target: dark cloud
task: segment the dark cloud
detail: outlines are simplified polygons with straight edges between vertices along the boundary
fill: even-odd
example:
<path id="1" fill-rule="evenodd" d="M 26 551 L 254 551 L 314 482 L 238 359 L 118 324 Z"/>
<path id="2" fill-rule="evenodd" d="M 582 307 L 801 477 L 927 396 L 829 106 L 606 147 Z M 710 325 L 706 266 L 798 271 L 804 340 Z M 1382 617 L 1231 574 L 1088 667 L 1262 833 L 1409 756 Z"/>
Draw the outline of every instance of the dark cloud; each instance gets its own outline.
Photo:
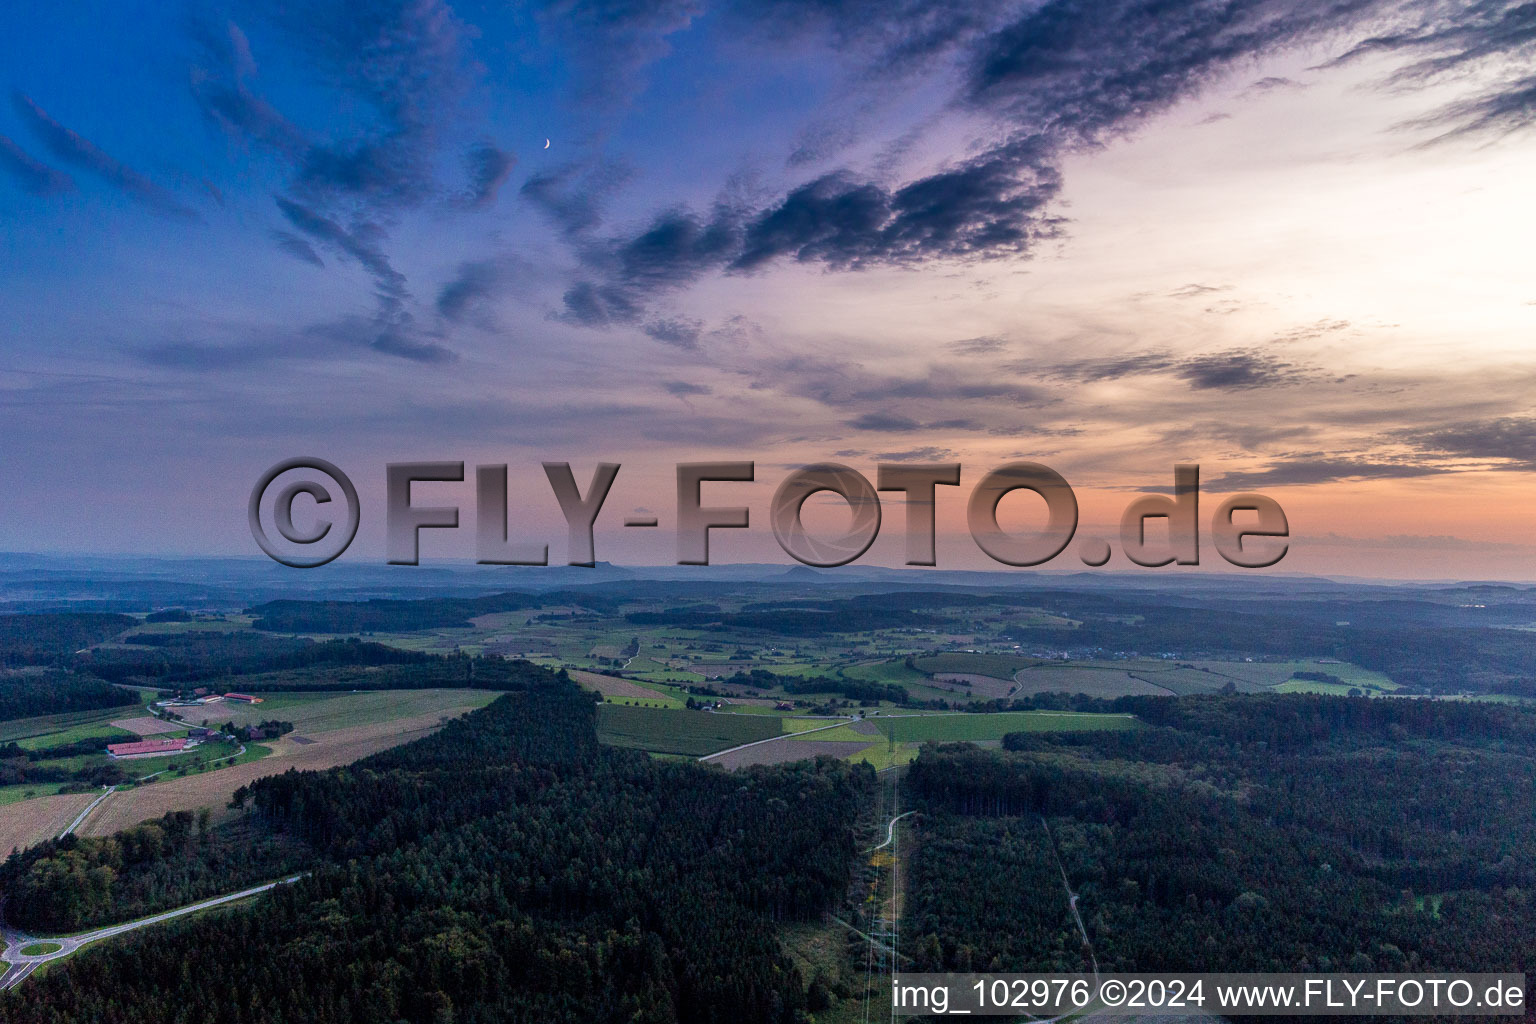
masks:
<path id="1" fill-rule="evenodd" d="M 631 170 L 619 162 L 599 161 L 589 164 L 568 164 L 550 171 L 531 175 L 520 189 L 520 194 L 548 214 L 568 237 L 578 237 L 594 228 L 602 221 L 602 203 L 631 177 Z"/>
<path id="2" fill-rule="evenodd" d="M 62 194 L 73 190 L 75 186 L 70 176 L 38 161 L 23 150 L 11 139 L 0 133 L 0 168 L 9 173 L 14 181 L 25 191 L 33 195 L 45 197 Z"/>
<path id="3" fill-rule="evenodd" d="M 442 124 L 448 123 L 465 85 L 465 50 L 468 31 L 443 0 L 329 0 L 293 5 L 275 1 L 263 6 L 266 19 L 283 31 L 291 47 L 309 58 L 311 68 L 366 105 L 373 118 L 350 118 L 346 136 L 314 141 L 300 162 L 298 187 L 311 192 L 342 195 L 384 205 L 416 204 L 438 193 L 432 170 Z"/>
<path id="4" fill-rule="evenodd" d="M 1255 0 L 1238 4 L 1191 0 L 1049 0 L 1035 5 L 877 3 L 872 0 L 777 0 L 728 6 L 727 13 L 786 43 L 820 33 L 845 57 L 876 54 L 897 75 L 944 57 L 963 84 L 953 102 L 987 122 L 994 141 L 955 165 L 903 183 L 882 181 L 842 168 L 790 187 L 776 200 L 699 215 L 685 210 L 665 213 L 637 235 L 616 238 L 590 252 L 595 275 L 571 295 L 583 305 L 566 311 L 574 322 L 600 324 L 631 321 L 657 291 L 683 286 L 707 272 L 749 272 L 785 259 L 840 270 L 941 261 L 1027 257 L 1063 225 L 1049 210 L 1061 193 L 1060 164 L 1064 156 L 1127 134 L 1232 70 L 1281 49 L 1357 36 L 1363 28 L 1403 22 L 1437 6 L 1398 6 L 1383 0 Z M 1532 40 L 1536 7 L 1486 0 L 1474 6 L 1470 27 L 1457 28 L 1457 14 L 1443 14 L 1444 22 L 1365 44 L 1378 49 L 1423 49 L 1437 56 L 1411 73 L 1425 79 L 1464 68 L 1482 57 L 1506 57 Z M 665 49 L 656 42 L 694 16 L 689 3 L 648 8 L 610 2 L 582 15 L 600 25 L 599 40 L 622 29 L 652 42 L 644 51 L 653 58 Z M 1458 116 L 1469 123 L 1492 124 L 1536 110 L 1535 76 L 1514 81 Z M 1280 366 L 1189 367 L 1194 386 L 1253 386 L 1261 378 L 1273 381 Z M 845 123 L 823 123 L 791 156 L 790 167 L 821 158 L 848 136 Z M 1289 80 L 1270 78 L 1253 83 L 1250 93 L 1295 87 Z M 1181 298 L 1204 294 L 1213 287 L 1196 284 L 1173 293 Z M 636 267 L 635 246 L 646 256 Z"/>
<path id="5" fill-rule="evenodd" d="M 636 323 L 644 310 L 625 289 L 616 286 L 595 284 L 591 282 L 580 282 L 567 290 L 563 297 L 564 310 L 559 317 L 563 321 L 589 327 L 600 327 Z"/>
<path id="6" fill-rule="evenodd" d="M 1026 373 L 1038 373 L 1042 378 L 1082 383 L 1091 383 L 1166 372 L 1178 364 L 1176 358 L 1168 352 L 1152 352 L 1113 357 L 1071 361 L 1048 366 L 1036 366 L 1023 362 L 1012 364 L 1009 368 Z"/>
<path id="7" fill-rule="evenodd" d="M 891 432 L 910 432 L 923 429 L 923 424 L 903 415 L 881 412 L 869 412 L 846 422 L 852 429 Z"/>
<path id="8" fill-rule="evenodd" d="M 283 197 L 275 197 L 282 214 L 296 230 L 359 264 L 372 277 L 378 308 L 372 318 L 347 318 L 315 329 L 320 333 L 347 344 L 364 345 L 378 352 L 418 362 L 446 362 L 455 358 L 452 352 L 436 340 L 423 336 L 407 306 L 410 296 L 405 276 L 395 269 L 381 247 L 382 231 L 367 221 L 355 224 L 349 229 L 309 208 Z"/>
<path id="9" fill-rule="evenodd" d="M 452 352 L 416 326 L 406 276 L 395 268 L 386 251 L 386 226 L 399 211 L 436 199 L 488 206 L 511 171 L 513 156 L 484 141 L 466 154 L 468 191 L 451 192 L 438 183 L 436 171 L 445 128 L 453 125 L 468 78 L 467 29 L 443 0 L 321 0 L 296 6 L 276 0 L 252 0 L 243 9 L 289 51 L 285 55 L 309 71 L 317 84 L 341 95 L 345 126 L 331 135 L 302 131 L 256 91 L 257 62 L 246 34 L 234 23 L 218 26 L 196 19 L 189 29 L 198 54 L 190 75 L 192 96 L 208 119 L 241 140 L 261 146 L 281 158 L 290 176 L 287 194 L 276 198 L 281 215 L 296 232 L 277 231 L 277 245 L 295 257 L 321 266 L 316 244 L 362 266 L 372 279 L 378 309 L 371 318 L 349 318 L 314 329 L 336 341 L 419 362 L 451 360 Z M 451 321 L 471 302 L 472 281 L 438 298 Z"/>
<path id="10" fill-rule="evenodd" d="M 706 386 L 688 382 L 678 381 L 669 381 L 662 386 L 670 394 L 679 397 L 701 396 L 711 394 L 712 390 Z"/>
<path id="11" fill-rule="evenodd" d="M 1054 235 L 1060 222 L 1044 212 L 1061 188 L 1059 173 L 1047 163 L 1040 139 L 1025 138 L 983 156 L 892 190 L 839 173 L 825 176 L 791 192 L 780 205 L 759 215 L 746 229 L 743 250 L 730 265 L 732 270 L 752 270 L 780 257 L 844 268 L 1023 253 L 1038 238 Z"/>
<path id="12" fill-rule="evenodd" d="M 1443 467 L 1407 462 L 1375 462 L 1349 459 L 1311 458 L 1273 464 L 1264 470 L 1228 473 L 1204 485 L 1207 489 L 1217 492 L 1235 492 L 1256 490 L 1276 486 L 1316 484 L 1348 479 L 1381 479 L 1421 477 L 1446 472 Z"/>
<path id="13" fill-rule="evenodd" d="M 934 365 L 919 375 L 897 376 L 872 372 L 859 365 L 800 355 L 765 361 L 744 373 L 749 379 L 749 388 L 812 401 L 834 412 L 851 427 L 862 430 L 906 432 L 922 429 L 936 431 L 983 431 L 990 424 L 1013 418 L 1022 407 L 1034 407 L 1052 399 L 1049 393 L 1032 385 L 1017 383 L 973 365 L 957 368 Z"/>
<path id="14" fill-rule="evenodd" d="M 387 256 L 377 244 L 381 233 L 378 228 L 365 222 L 349 230 L 334 221 L 303 205 L 279 196 L 275 200 L 283 215 L 297 230 L 355 260 L 374 278 L 378 294 L 390 304 L 398 304 L 408 297 L 405 277 L 392 266 Z"/>
<path id="15" fill-rule="evenodd" d="M 508 286 L 515 276 L 520 265 L 513 259 L 505 257 L 463 262 L 458 268 L 454 277 L 440 288 L 435 303 L 436 311 L 450 322 L 460 322 L 479 304 L 491 298 Z"/>
<path id="16" fill-rule="evenodd" d="M 1035 373 L 1048 380 L 1060 380 L 1078 383 L 1094 383 L 1138 376 L 1171 375 L 1186 382 L 1194 390 L 1224 390 L 1235 391 L 1295 385 L 1324 379 L 1318 370 L 1278 359 L 1258 350 L 1231 350 L 1223 352 L 1189 357 L 1177 357 L 1165 350 L 1097 359 L 1080 360 L 1045 366 L 1034 366 L 1023 362 L 1011 364 L 1010 368 L 1025 373 Z"/>
<path id="17" fill-rule="evenodd" d="M 999 113 L 1069 145 L 1097 143 L 1136 126 L 1188 96 L 1215 77 L 1238 64 L 1279 48 L 1318 38 L 1347 27 L 1376 12 L 1382 6 L 1369 0 L 1255 0 L 1244 4 L 1212 3 L 1205 0 L 1053 0 L 1034 7 L 983 41 L 968 69 L 967 101 L 974 107 Z"/>
<path id="18" fill-rule="evenodd" d="M 501 187 L 507 179 L 516 163 L 516 157 L 509 152 L 504 151 L 489 143 L 481 143 L 472 148 L 466 156 L 466 168 L 468 173 L 469 187 L 465 200 L 469 205 L 477 207 L 488 205 L 494 201 Z"/>
<path id="19" fill-rule="evenodd" d="M 394 315 L 377 315 L 373 317 L 348 317 L 309 328 L 309 332 L 312 336 L 328 339 L 353 348 L 367 348 L 377 352 L 421 363 L 450 363 L 457 359 L 455 352 L 416 331 L 409 314 L 401 313 Z"/>
<path id="20" fill-rule="evenodd" d="M 950 351 L 963 356 L 977 356 L 997 354 L 1005 349 L 1006 344 L 1002 338 L 988 336 L 953 341 L 945 347 Z"/>
<path id="21" fill-rule="evenodd" d="M 287 361 L 322 361 L 353 357 L 364 351 L 380 352 L 421 363 L 447 363 L 457 358 L 451 351 L 417 334 L 406 319 L 399 323 L 383 322 L 379 318 L 348 317 L 309 325 L 298 329 L 243 330 L 234 340 L 218 342 L 180 339 L 138 349 L 135 354 L 148 365 L 184 370 L 207 371 L 240 370 Z"/>
<path id="22" fill-rule="evenodd" d="M 1170 297 L 1181 298 L 1197 297 L 1231 290 L 1232 285 L 1223 285 L 1215 286 L 1198 283 L 1190 283 L 1168 293 Z"/>
<path id="23" fill-rule="evenodd" d="M 1315 372 L 1255 351 L 1234 350 L 1226 352 L 1191 358 L 1179 363 L 1174 373 L 1197 390 L 1242 390 L 1293 385 L 1317 379 Z"/>
<path id="24" fill-rule="evenodd" d="M 590 250 L 587 262 L 606 273 L 606 281 L 574 293 L 577 299 L 587 303 L 595 289 L 608 288 L 615 302 L 638 313 L 653 294 L 687 284 L 709 271 L 752 272 L 782 258 L 840 269 L 916 264 L 931 259 L 971 259 L 1026 251 L 1036 240 L 1056 235 L 1060 221 L 1045 211 L 1060 190 L 1060 175 L 1042 160 L 1039 140 L 1021 139 L 987 155 L 892 190 L 841 172 L 823 176 L 791 192 L 776 206 L 748 215 L 731 205 L 719 204 L 707 219 L 684 209 L 659 214 L 643 233 Z M 621 321 L 607 314 L 596 320 L 567 302 L 568 318 L 592 326 Z"/>
<path id="25" fill-rule="evenodd" d="M 1254 82 L 1244 90 L 1245 94 L 1252 95 L 1259 95 L 1272 92 L 1293 90 L 1304 88 L 1301 83 L 1287 77 L 1273 76 L 1267 76 Z"/>
<path id="26" fill-rule="evenodd" d="M 882 462 L 923 462 L 943 460 L 952 460 L 955 456 L 955 452 L 948 448 L 932 446 L 925 446 L 904 450 L 879 453 L 874 455 L 874 460 Z"/>
<path id="27" fill-rule="evenodd" d="M 1351 325 L 1350 321 L 1334 319 L 1325 319 L 1289 330 L 1275 337 L 1275 342 L 1286 343 L 1314 340 L 1329 334 L 1335 333 L 1348 329 Z"/>
<path id="28" fill-rule="evenodd" d="M 195 18 L 187 28 L 198 53 L 196 62 L 189 71 L 189 82 L 194 100 L 206 118 L 236 138 L 252 140 L 292 158 L 297 157 L 309 144 L 303 133 L 269 103 L 253 92 L 247 81 L 256 73 L 256 64 L 247 38 L 239 26 L 231 22 L 220 27 Z"/>
<path id="29" fill-rule="evenodd" d="M 1400 432 L 1398 437 L 1420 451 L 1464 459 L 1493 460 L 1505 463 L 1505 467 L 1524 470 L 1536 469 L 1536 416 L 1512 416 L 1483 421 L 1459 422 L 1432 428 Z"/>
<path id="30" fill-rule="evenodd" d="M 324 262 L 309 242 L 302 238 L 288 231 L 277 230 L 272 233 L 276 243 L 281 250 L 298 259 L 318 267 L 324 267 Z"/>
<path id="31" fill-rule="evenodd" d="M 577 69 L 578 90 L 583 101 L 607 110 L 626 103 L 644 89 L 643 69 L 669 52 L 668 37 L 685 28 L 705 10 L 704 0 L 544 0 L 540 12 L 548 31 L 565 44 Z"/>
<path id="32" fill-rule="evenodd" d="M 962 49 L 994 26 L 1012 4 L 1010 0 L 794 0 L 739 0 L 724 11 L 761 39 L 780 43 L 820 36 L 840 52 L 861 57 L 865 74 L 882 78 L 909 75 L 932 67 L 936 61 Z"/>
<path id="33" fill-rule="evenodd" d="M 1331 63 L 1341 63 L 1369 55 L 1390 54 L 1411 56 L 1414 60 L 1391 75 L 1389 84 L 1399 87 L 1415 87 L 1443 81 L 1454 76 L 1476 80 L 1476 95 L 1449 103 L 1427 117 L 1409 123 L 1412 128 L 1435 127 L 1442 130 L 1442 139 L 1470 135 L 1500 135 L 1530 127 L 1536 120 L 1536 75 L 1531 69 L 1536 50 L 1536 5 L 1505 0 L 1483 0 L 1475 3 L 1447 6 L 1423 4 L 1417 23 L 1365 39 Z"/>
<path id="34" fill-rule="evenodd" d="M 687 350 L 696 349 L 703 326 L 703 321 L 684 317 L 654 319 L 641 326 L 642 332 L 653 339 Z"/>
<path id="35" fill-rule="evenodd" d="M 15 109 L 55 158 L 93 174 L 145 205 L 161 213 L 188 220 L 200 220 L 198 214 L 179 200 L 171 193 L 115 159 L 88 140 L 56 121 L 31 99 L 19 91 L 12 96 Z"/>
<path id="36" fill-rule="evenodd" d="M 645 232 L 602 249 L 590 250 L 587 262 L 605 271 L 606 281 L 582 281 L 566 293 L 563 320 L 588 326 L 633 323 L 642 316 L 648 296 L 691 281 L 708 269 L 721 266 L 740 252 L 741 227 L 734 214 L 722 206 L 706 221 L 686 211 L 672 211 L 657 216 Z"/>

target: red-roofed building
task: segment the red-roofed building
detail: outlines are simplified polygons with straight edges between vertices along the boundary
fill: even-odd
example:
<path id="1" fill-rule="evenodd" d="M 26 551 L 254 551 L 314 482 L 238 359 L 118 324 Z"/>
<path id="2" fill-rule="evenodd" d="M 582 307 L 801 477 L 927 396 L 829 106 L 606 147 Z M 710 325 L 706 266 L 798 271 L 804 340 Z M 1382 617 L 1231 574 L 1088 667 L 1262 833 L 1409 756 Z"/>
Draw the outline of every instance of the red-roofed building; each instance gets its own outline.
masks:
<path id="1" fill-rule="evenodd" d="M 109 744 L 107 750 L 110 757 L 117 758 L 126 758 L 167 755 L 184 751 L 187 746 L 187 738 L 166 739 L 162 738 L 123 743 Z"/>
<path id="2" fill-rule="evenodd" d="M 262 702 L 263 698 L 257 697 L 241 693 L 230 692 L 223 695 L 225 699 L 238 701 L 253 704 Z"/>

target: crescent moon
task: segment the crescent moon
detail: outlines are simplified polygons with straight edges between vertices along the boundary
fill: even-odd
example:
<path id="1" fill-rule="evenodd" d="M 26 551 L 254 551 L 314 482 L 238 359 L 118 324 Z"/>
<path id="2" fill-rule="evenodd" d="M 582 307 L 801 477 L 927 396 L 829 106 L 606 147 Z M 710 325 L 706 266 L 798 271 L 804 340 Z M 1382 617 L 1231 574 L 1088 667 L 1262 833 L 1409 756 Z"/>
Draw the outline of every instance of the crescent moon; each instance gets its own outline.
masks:
<path id="1" fill-rule="evenodd" d="M 547 150 L 550 148 L 550 139 L 547 137 L 543 148 Z"/>

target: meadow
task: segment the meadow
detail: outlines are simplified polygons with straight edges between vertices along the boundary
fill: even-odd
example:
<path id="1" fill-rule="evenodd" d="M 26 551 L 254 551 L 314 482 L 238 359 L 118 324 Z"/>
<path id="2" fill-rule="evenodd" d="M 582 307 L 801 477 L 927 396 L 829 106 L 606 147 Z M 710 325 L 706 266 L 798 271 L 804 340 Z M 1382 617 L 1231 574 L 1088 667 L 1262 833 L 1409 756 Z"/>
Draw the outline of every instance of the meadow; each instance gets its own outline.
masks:
<path id="1" fill-rule="evenodd" d="M 656 752 L 701 756 L 732 747 L 781 735 L 783 731 L 780 718 L 763 715 L 736 715 L 672 709 L 654 709 L 605 704 L 598 708 L 598 734 L 601 741 L 608 744 Z"/>

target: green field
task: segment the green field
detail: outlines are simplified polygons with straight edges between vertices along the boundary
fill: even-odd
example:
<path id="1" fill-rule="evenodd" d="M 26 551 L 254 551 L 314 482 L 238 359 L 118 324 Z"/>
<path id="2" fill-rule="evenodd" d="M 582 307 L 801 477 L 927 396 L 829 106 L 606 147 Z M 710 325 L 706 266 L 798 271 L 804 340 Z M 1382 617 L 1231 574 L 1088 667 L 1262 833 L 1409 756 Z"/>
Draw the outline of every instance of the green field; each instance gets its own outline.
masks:
<path id="1" fill-rule="evenodd" d="M 850 679 L 902 685 L 924 685 L 928 679 L 927 675 L 906 665 L 903 659 L 878 663 L 850 666 L 841 670 L 841 675 Z"/>
<path id="2" fill-rule="evenodd" d="M 455 707 L 482 707 L 500 695 L 493 691 L 462 689 L 421 689 L 314 693 L 260 693 L 263 703 L 252 705 L 225 701 L 209 706 L 181 709 L 189 725 L 201 725 L 205 721 L 213 728 L 231 720 L 237 725 L 256 724 L 263 720 L 291 721 L 297 734 L 316 733 L 422 715 Z"/>
<path id="3" fill-rule="evenodd" d="M 0 807 L 35 797 L 40 797 L 56 795 L 60 789 L 69 784 L 64 782 L 41 782 L 37 783 L 24 783 L 0 787 Z"/>
<path id="4" fill-rule="evenodd" d="M 1157 682 L 1159 676 L 1151 674 L 1133 674 L 1119 667 L 1100 667 L 1088 665 L 1070 665 L 1048 664 L 1034 667 L 1018 673 L 1016 696 L 1023 697 L 1039 693 L 1061 692 L 1078 693 L 1104 698 L 1112 698 L 1129 695 L 1166 695 L 1170 690 Z"/>
<path id="5" fill-rule="evenodd" d="M 116 728 L 106 723 L 77 726 L 57 732 L 31 737 L 17 741 L 17 745 L 26 750 L 37 750 L 45 748 L 61 746 L 88 739 L 98 739 L 104 748 L 107 743 L 130 742 L 141 738 L 136 734 Z M 135 717 L 130 710 L 128 712 L 117 717 Z"/>
<path id="6" fill-rule="evenodd" d="M 1015 655 L 964 653 L 942 653 L 931 656 L 913 659 L 915 667 L 930 675 L 946 673 L 985 675 L 1004 680 L 1012 679 L 1017 672 L 1040 663 L 1036 660 Z"/>
<path id="7" fill-rule="evenodd" d="M 1083 731 L 1092 730 L 1124 730 L 1138 727 L 1136 720 L 1128 715 L 1030 711 L 990 714 L 949 714 L 918 716 L 882 716 L 871 719 L 882 733 L 898 742 L 940 742 L 997 740 L 1011 732 Z"/>
<path id="8" fill-rule="evenodd" d="M 23 947 L 18 952 L 24 956 L 38 956 L 58 952 L 63 946 L 58 942 L 36 942 Z"/>
<path id="9" fill-rule="evenodd" d="M 780 735 L 782 730 L 780 718 L 761 715 L 733 715 L 684 710 L 635 708 L 616 704 L 603 704 L 598 709 L 598 733 L 600 741 L 612 745 L 664 753 L 700 756 L 743 744 Z"/>
<path id="10" fill-rule="evenodd" d="M 49 735 L 84 726 L 105 724 L 112 720 L 142 714 L 142 708 L 135 705 L 126 705 L 118 708 L 68 713 L 11 720 L 0 724 L 0 743 L 4 743 Z"/>

